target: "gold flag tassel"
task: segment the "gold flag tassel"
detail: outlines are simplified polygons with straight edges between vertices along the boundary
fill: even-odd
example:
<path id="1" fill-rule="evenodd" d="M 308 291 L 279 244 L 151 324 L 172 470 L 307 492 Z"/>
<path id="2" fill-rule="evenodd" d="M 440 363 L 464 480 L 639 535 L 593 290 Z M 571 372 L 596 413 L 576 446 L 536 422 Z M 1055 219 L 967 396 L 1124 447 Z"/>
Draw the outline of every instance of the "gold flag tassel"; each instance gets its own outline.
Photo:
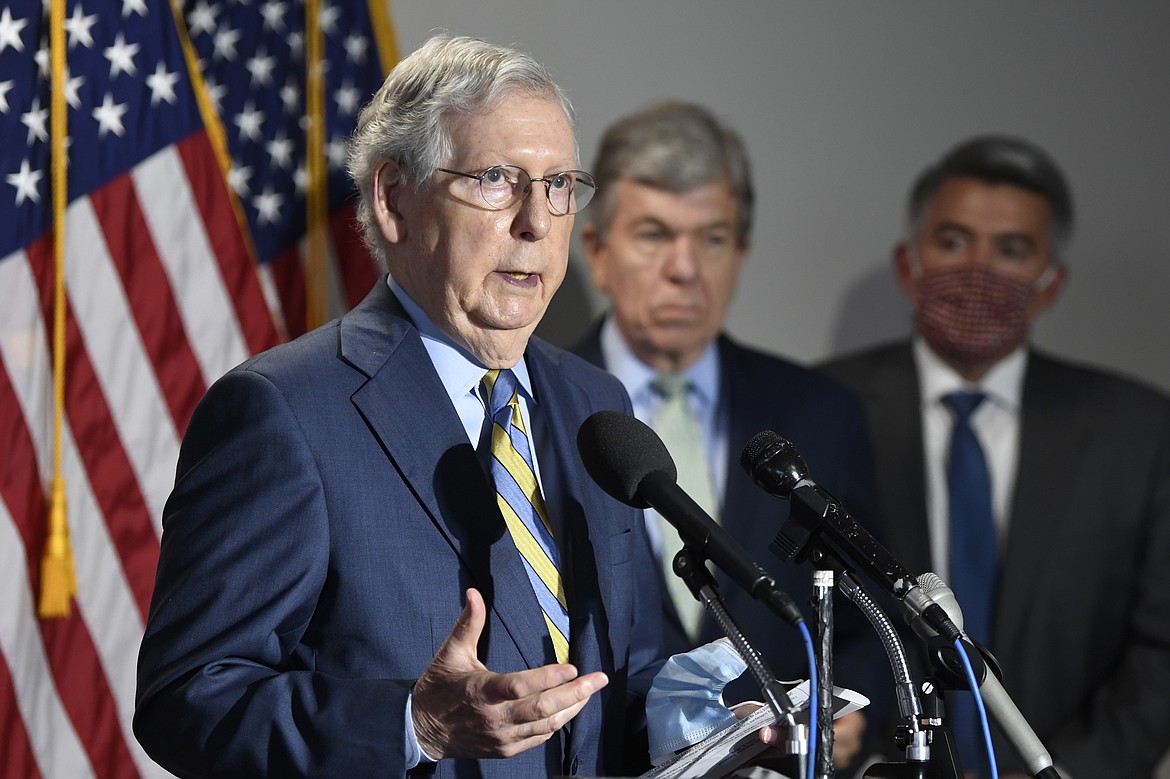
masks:
<path id="1" fill-rule="evenodd" d="M 77 592 L 77 584 L 67 521 L 64 478 L 57 472 L 52 480 L 49 516 L 49 530 L 42 559 L 41 574 L 41 589 L 38 611 L 41 618 L 60 618 L 69 617 L 71 612 L 70 601 Z"/>
<path id="2" fill-rule="evenodd" d="M 70 617 L 71 599 L 78 592 L 66 512 L 65 484 L 62 465 L 62 430 L 64 410 L 65 362 L 65 223 L 67 199 L 66 131 L 65 70 L 65 0 L 52 0 L 50 9 L 51 115 L 50 126 L 51 142 L 54 254 L 53 393 L 53 473 L 50 488 L 48 531 L 41 564 L 41 585 L 38 613 L 44 619 Z"/>

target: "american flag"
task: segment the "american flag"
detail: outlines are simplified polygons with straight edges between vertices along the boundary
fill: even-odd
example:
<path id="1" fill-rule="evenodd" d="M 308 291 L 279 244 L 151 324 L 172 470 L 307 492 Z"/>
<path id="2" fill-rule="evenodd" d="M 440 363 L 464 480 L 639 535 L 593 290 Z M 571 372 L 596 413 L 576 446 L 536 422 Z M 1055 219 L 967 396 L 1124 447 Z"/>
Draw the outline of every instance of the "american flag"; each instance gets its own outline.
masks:
<path id="1" fill-rule="evenodd" d="M 163 777 L 131 735 L 137 651 L 149 604 L 159 546 L 161 509 L 173 483 L 179 443 L 191 412 L 209 383 L 248 355 L 306 328 L 304 251 L 306 227 L 305 107 L 306 5 L 292 0 L 198 0 L 182 6 L 153 0 L 71 0 L 64 4 L 64 66 L 59 88 L 67 108 L 68 204 L 64 221 L 65 367 L 60 456 L 77 589 L 67 618 L 41 618 L 37 610 L 54 456 L 54 231 L 49 0 L 0 0 L 0 777 Z M 352 229 L 351 188 L 344 176 L 343 149 L 361 104 L 374 90 L 396 57 L 384 0 L 306 0 L 322 35 L 324 146 L 328 187 L 328 289 L 334 308 L 350 306 L 368 289 L 377 273 Z"/>

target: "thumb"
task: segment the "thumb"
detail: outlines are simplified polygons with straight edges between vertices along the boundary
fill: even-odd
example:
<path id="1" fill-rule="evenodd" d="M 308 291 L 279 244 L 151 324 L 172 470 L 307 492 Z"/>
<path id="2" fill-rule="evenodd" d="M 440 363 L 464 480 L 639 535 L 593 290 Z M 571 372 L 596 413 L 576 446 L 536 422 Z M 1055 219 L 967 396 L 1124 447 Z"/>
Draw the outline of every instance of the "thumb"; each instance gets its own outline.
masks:
<path id="1" fill-rule="evenodd" d="M 486 608 L 481 594 L 474 588 L 469 588 L 466 592 L 467 603 L 453 626 L 449 635 L 440 648 L 435 658 L 445 664 L 460 667 L 472 666 L 482 668 L 477 655 L 477 646 L 486 621 Z"/>

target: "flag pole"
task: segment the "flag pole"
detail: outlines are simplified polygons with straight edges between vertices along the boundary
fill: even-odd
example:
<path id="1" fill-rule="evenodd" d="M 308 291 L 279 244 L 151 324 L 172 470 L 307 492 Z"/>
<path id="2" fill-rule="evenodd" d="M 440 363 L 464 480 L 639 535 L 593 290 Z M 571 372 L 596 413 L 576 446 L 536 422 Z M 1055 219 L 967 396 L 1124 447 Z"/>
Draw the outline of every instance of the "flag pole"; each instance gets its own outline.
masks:
<path id="1" fill-rule="evenodd" d="M 387 0 L 368 0 L 367 7 L 371 17 L 372 36 L 375 42 L 382 68 L 384 77 L 398 61 L 399 55 L 396 40 L 396 32 L 389 13 Z"/>
<path id="2" fill-rule="evenodd" d="M 48 531 L 42 558 L 38 614 L 42 619 L 70 617 L 70 599 L 78 592 L 66 512 L 66 495 L 62 461 L 62 434 L 65 400 L 66 295 L 65 272 L 65 225 L 68 193 L 66 148 L 67 130 L 65 39 L 65 0 L 52 0 L 50 10 L 50 59 L 51 69 L 50 126 L 53 226 L 54 289 L 53 354 L 53 467 L 50 488 Z"/>
<path id="3" fill-rule="evenodd" d="M 306 37 L 306 162 L 307 182 L 306 329 L 310 330 L 326 322 L 328 307 L 328 285 L 326 261 L 327 248 L 326 233 L 328 222 L 328 185 L 324 146 L 325 124 L 323 70 L 323 44 L 319 18 L 320 0 L 307 0 L 305 25 Z"/>

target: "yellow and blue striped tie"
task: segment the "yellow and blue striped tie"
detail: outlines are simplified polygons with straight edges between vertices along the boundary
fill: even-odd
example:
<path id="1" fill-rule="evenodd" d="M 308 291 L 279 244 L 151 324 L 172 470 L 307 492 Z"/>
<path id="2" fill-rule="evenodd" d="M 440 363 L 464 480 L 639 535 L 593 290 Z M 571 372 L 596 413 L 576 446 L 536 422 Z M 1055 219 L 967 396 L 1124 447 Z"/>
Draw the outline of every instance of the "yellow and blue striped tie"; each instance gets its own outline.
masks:
<path id="1" fill-rule="evenodd" d="M 569 652 L 569 621 L 564 588 L 558 565 L 558 554 L 547 512 L 535 475 L 530 445 L 519 406 L 517 381 L 511 370 L 489 370 L 484 378 L 485 395 L 492 424 L 491 449 L 491 474 L 496 487 L 498 505 L 513 539 L 522 556 L 526 571 L 543 612 L 558 662 L 567 663 Z"/>

